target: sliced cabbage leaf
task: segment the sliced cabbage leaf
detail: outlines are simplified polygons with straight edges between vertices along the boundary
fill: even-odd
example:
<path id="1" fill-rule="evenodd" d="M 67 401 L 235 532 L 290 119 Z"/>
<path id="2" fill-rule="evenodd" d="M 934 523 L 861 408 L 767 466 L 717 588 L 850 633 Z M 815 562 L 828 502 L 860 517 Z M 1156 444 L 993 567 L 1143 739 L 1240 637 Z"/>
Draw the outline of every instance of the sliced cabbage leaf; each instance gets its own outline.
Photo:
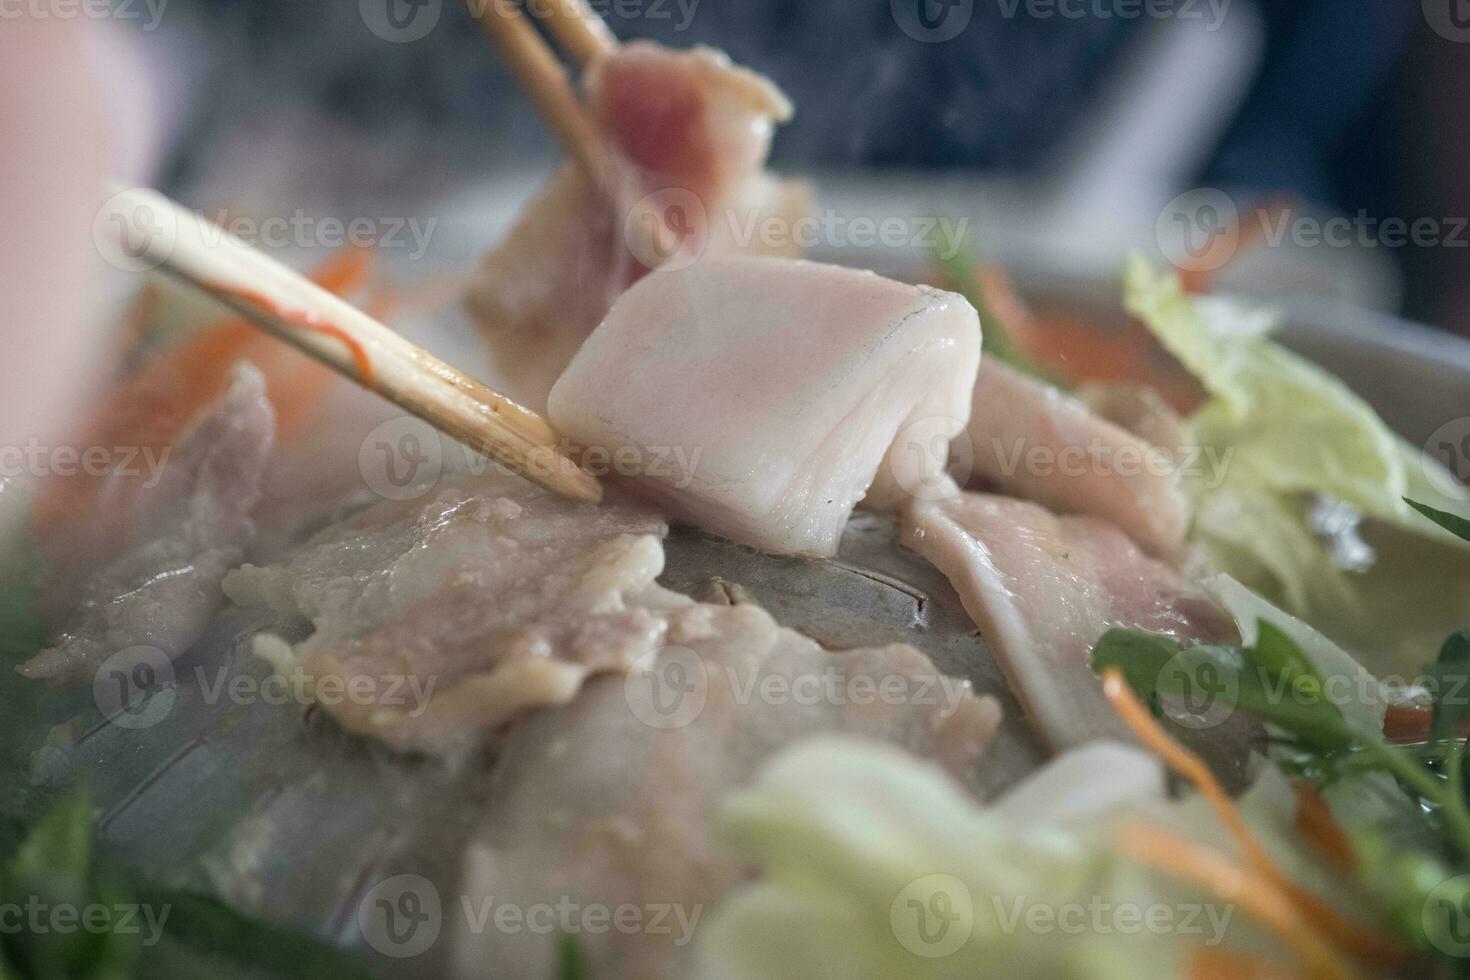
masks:
<path id="1" fill-rule="evenodd" d="M 1225 300 L 1189 296 L 1175 276 L 1156 272 L 1142 255 L 1130 255 L 1124 278 L 1125 305 L 1201 382 L 1210 397 L 1186 422 L 1190 440 L 1224 462 L 1223 469 L 1206 477 L 1185 473 L 1183 482 L 1195 505 L 1194 539 L 1202 545 L 1211 564 L 1315 625 L 1359 656 L 1374 672 L 1406 675 L 1433 657 L 1440 641 L 1470 611 L 1470 549 L 1404 502 L 1405 495 L 1449 511 L 1465 512 L 1470 496 L 1448 497 L 1437 488 L 1455 483 L 1443 466 L 1393 433 L 1367 402 L 1328 372 L 1270 340 L 1271 317 Z M 1309 516 L 1316 499 L 1343 502 L 1369 518 L 1362 533 L 1375 559 L 1366 570 L 1343 567 L 1329 538 L 1315 531 Z"/>
<path id="2" fill-rule="evenodd" d="M 745 980 L 781 976 L 842 980 L 942 980 L 988 976 L 1027 978 L 1183 977 L 1198 946 L 1218 943 L 1280 957 L 1281 952 L 1243 911 L 1124 857 L 1112 844 L 1121 819 L 1154 819 L 1183 829 L 1201 842 L 1219 843 L 1223 829 L 1196 803 L 1186 808 L 1166 797 L 1159 763 L 1135 748 L 1103 741 L 1063 754 L 991 807 L 980 807 L 944 772 L 889 746 L 847 737 L 819 737 L 801 741 L 773 759 L 751 787 L 736 791 L 722 810 L 724 836 L 739 856 L 757 866 L 760 876 L 713 908 L 699 936 L 696 977 Z M 1061 920 L 1069 910 L 1155 907 L 1215 910 L 1199 917 L 1205 934 L 1164 930 L 1157 935 Z M 1033 910 L 1059 914 L 1052 929 L 1027 925 Z"/>

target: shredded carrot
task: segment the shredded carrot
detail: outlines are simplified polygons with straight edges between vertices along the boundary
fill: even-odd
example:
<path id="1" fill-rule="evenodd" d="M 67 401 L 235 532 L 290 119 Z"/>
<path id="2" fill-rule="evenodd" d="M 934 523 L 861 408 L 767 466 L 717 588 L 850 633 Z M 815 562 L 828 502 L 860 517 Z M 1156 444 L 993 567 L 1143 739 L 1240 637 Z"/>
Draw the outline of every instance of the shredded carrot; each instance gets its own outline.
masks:
<path id="1" fill-rule="evenodd" d="M 1103 690 L 1115 710 L 1143 745 L 1196 787 L 1242 850 L 1248 864 L 1256 874 L 1270 881 L 1290 898 L 1303 916 L 1319 929 L 1328 934 L 1336 945 L 1355 956 L 1377 964 L 1401 961 L 1407 954 L 1402 945 L 1390 936 L 1347 918 L 1282 872 L 1252 833 L 1239 809 L 1203 760 L 1168 735 L 1130 688 L 1117 668 L 1110 668 L 1103 674 Z"/>
<path id="2" fill-rule="evenodd" d="M 1121 849 L 1134 859 L 1189 881 L 1244 909 L 1291 948 L 1314 980 L 1355 977 L 1355 970 L 1301 913 L 1289 897 L 1270 879 L 1255 869 L 1242 868 L 1220 853 L 1164 829 L 1140 825 L 1128 825 L 1119 830 L 1119 841 Z"/>
<path id="3" fill-rule="evenodd" d="M 1293 784 L 1297 802 L 1295 826 L 1298 832 L 1325 861 L 1342 871 L 1352 873 L 1358 869 L 1358 856 L 1348 836 L 1336 820 L 1323 797 L 1310 783 L 1298 781 Z"/>
<path id="4" fill-rule="evenodd" d="M 1222 947 L 1201 945 L 1195 951 L 1189 964 L 1187 974 L 1188 980 L 1291 980 L 1295 974 L 1255 954 L 1242 950 L 1229 949 Z"/>
<path id="5" fill-rule="evenodd" d="M 332 376 L 329 370 L 242 320 L 228 319 L 203 329 L 176 346 L 147 360 L 103 397 L 82 430 L 79 445 L 128 448 L 143 452 L 161 450 L 171 445 L 188 420 L 222 393 L 232 364 L 249 359 L 266 374 L 269 396 L 276 411 L 278 435 L 285 439 L 303 426 L 327 389 Z M 64 477 L 50 477 L 43 480 L 35 501 L 35 516 L 43 547 L 53 538 L 65 536 L 79 513 L 122 512 L 129 494 L 116 480 L 84 472 Z M 338 296 L 355 290 L 370 280 L 375 258 L 369 250 L 351 248 L 335 254 L 312 272 L 311 279 Z"/>

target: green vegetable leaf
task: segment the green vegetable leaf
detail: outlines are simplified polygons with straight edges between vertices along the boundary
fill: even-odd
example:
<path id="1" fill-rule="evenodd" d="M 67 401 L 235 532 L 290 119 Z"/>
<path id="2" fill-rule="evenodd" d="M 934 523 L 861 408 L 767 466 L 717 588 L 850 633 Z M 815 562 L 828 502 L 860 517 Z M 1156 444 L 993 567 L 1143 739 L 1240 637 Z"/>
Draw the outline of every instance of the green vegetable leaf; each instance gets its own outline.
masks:
<path id="1" fill-rule="evenodd" d="M 0 669 L 9 669 L 8 664 L 27 659 L 45 647 L 47 637 L 38 602 L 41 555 L 35 540 L 34 529 L 28 527 L 12 539 L 0 544 Z"/>
<path id="2" fill-rule="evenodd" d="M 1470 715 L 1470 630 L 1462 630 L 1449 637 L 1445 642 L 1435 663 L 1426 668 L 1424 674 L 1425 684 L 1435 693 L 1431 725 L 1431 738 L 1441 740 L 1453 737 L 1460 729 L 1466 717 Z"/>
<path id="3" fill-rule="evenodd" d="M 1428 505 L 1408 498 L 1404 498 L 1407 504 L 1436 524 L 1466 541 L 1470 541 L 1470 519 L 1435 508 Z"/>
<path id="4" fill-rule="evenodd" d="M 962 248 L 952 252 L 935 249 L 935 260 L 942 272 L 955 288 L 976 310 L 980 318 L 982 351 L 1005 362 L 1014 368 L 1055 385 L 1058 380 L 1034 362 L 1010 336 L 1001 320 L 987 301 L 984 288 L 975 272 L 974 258 Z"/>
<path id="5" fill-rule="evenodd" d="M 1289 635 L 1262 621 L 1257 645 L 1249 647 L 1202 645 L 1184 647 L 1171 637 L 1117 628 L 1107 632 L 1094 648 L 1092 664 L 1097 673 L 1114 666 L 1121 670 L 1132 688 L 1156 707 L 1165 695 L 1183 699 L 1187 708 L 1201 711 L 1210 709 L 1223 700 L 1228 707 L 1246 711 L 1312 745 L 1325 749 L 1340 749 L 1352 744 L 1341 710 L 1324 698 L 1322 677 Z"/>
<path id="6" fill-rule="evenodd" d="M 557 980 L 587 980 L 590 974 L 585 951 L 576 936 L 569 934 L 562 934 L 559 938 L 557 946 Z"/>
<path id="7" fill-rule="evenodd" d="M 274 977 L 319 980 L 370 980 L 373 974 L 350 955 L 290 930 L 247 917 L 212 896 L 140 884 L 140 896 L 144 902 L 157 908 L 169 910 L 166 934 L 169 940 L 216 959 L 264 970 Z"/>

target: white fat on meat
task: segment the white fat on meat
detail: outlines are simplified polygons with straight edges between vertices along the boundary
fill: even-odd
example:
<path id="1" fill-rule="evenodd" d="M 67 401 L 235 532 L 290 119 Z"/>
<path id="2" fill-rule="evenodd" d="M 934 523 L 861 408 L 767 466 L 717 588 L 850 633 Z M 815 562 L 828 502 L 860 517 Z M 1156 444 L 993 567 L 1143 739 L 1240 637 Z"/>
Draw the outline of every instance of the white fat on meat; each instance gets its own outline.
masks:
<path id="1" fill-rule="evenodd" d="M 726 793 L 749 782 L 765 760 L 796 739 L 819 733 L 846 733 L 878 739 L 940 763 L 972 787 L 977 763 L 1000 720 L 994 700 L 974 697 L 967 682 L 942 676 L 924 655 L 904 645 L 834 653 L 777 624 L 759 607 L 697 604 L 686 601 L 668 612 L 668 647 L 623 678 L 595 678 L 570 705 L 539 714 L 508 737 L 499 754 L 481 827 L 469 849 L 460 890 L 470 908 L 568 906 L 578 910 L 634 908 L 650 928 L 587 930 L 578 935 L 591 975 L 615 979 L 688 976 L 691 935 L 725 891 L 742 880 L 745 872 L 714 836 L 716 810 Z M 556 934 L 463 926 L 454 938 L 457 977 L 550 976 L 556 961 Z"/>
<path id="2" fill-rule="evenodd" d="M 791 259 L 704 259 L 689 268 L 652 274 L 623 295 L 574 359 L 548 399 L 550 418 L 558 430 L 603 460 L 636 459 L 640 466 L 616 472 L 675 517 L 769 552 L 831 556 L 853 508 L 877 482 L 890 504 L 901 497 L 904 480 L 886 457 L 912 425 L 938 418 L 950 436 L 967 421 L 980 347 L 980 326 L 974 309 L 958 294 L 891 281 L 864 271 Z"/>
<path id="3" fill-rule="evenodd" d="M 1151 554 L 1172 559 L 1182 549 L 1191 517 L 1190 506 L 1175 469 L 1172 447 L 1159 446 L 1096 414 L 1087 404 L 989 357 L 979 368 L 967 433 L 975 474 L 998 490 L 1042 503 L 1057 512 L 1091 515 L 1118 526 Z"/>
<path id="4" fill-rule="evenodd" d="M 309 622 L 315 632 L 294 647 L 273 633 L 257 636 L 255 649 L 348 730 L 376 737 L 399 750 L 451 754 L 477 745 L 483 736 L 525 709 L 569 701 L 590 674 L 623 670 L 638 657 L 662 645 L 666 623 L 633 598 L 658 589 L 653 582 L 662 570 L 664 522 L 638 507 L 570 503 L 515 476 L 497 474 L 448 481 L 421 499 L 380 503 L 320 532 L 283 564 L 267 567 L 245 566 L 228 575 L 224 591 L 241 606 L 272 611 L 283 619 Z"/>
<path id="5" fill-rule="evenodd" d="M 1171 567 L 1146 555 L 1118 528 L 1096 518 L 1055 515 L 1036 504 L 988 494 L 962 493 L 940 502 L 913 502 L 902 514 L 901 539 L 906 546 L 922 554 L 950 580 L 1040 734 L 1057 750 L 1105 737 L 1131 738 L 1106 700 L 1090 664 L 1091 649 L 1108 629 L 1117 627 L 1167 634 L 1185 642 L 1234 642 L 1238 638 L 1232 619 Z"/>
<path id="6" fill-rule="evenodd" d="M 155 648 L 171 659 L 183 654 L 201 635 L 224 599 L 220 585 L 228 570 L 240 562 L 254 532 L 252 513 L 259 499 L 274 440 L 275 414 L 266 396 L 265 377 L 253 366 L 242 362 L 233 369 L 225 393 L 190 421 L 172 447 L 158 484 L 139 495 L 130 517 L 130 531 L 121 551 L 78 587 L 78 599 L 48 648 L 18 669 L 27 677 L 75 679 L 87 676 L 113 654 L 139 647 Z"/>
<path id="7" fill-rule="evenodd" d="M 763 170 L 775 124 L 791 117 L 791 104 L 773 84 L 753 72 L 733 66 L 722 53 L 706 48 L 676 51 L 634 41 L 588 69 L 585 100 L 609 151 L 600 186 L 571 164 L 558 171 L 527 206 L 502 243 L 486 255 L 468 297 L 469 306 L 491 350 L 495 385 L 539 412 L 553 383 L 617 296 L 650 269 L 677 257 L 742 253 L 795 255 L 790 235 L 769 241 L 753 231 L 772 218 L 788 229 L 811 210 L 811 196 L 805 185 L 778 180 Z M 662 222 L 675 237 L 650 238 L 649 221 Z"/>

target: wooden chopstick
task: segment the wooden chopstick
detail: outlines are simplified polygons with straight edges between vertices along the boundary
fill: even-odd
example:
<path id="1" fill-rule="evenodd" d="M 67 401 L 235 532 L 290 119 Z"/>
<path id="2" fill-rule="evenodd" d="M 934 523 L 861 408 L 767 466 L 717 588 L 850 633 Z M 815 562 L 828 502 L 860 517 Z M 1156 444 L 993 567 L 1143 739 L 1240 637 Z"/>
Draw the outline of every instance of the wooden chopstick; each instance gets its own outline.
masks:
<path id="1" fill-rule="evenodd" d="M 616 52 L 618 45 L 617 38 L 599 15 L 590 8 L 584 0 L 551 0 L 550 15 L 547 19 L 551 32 L 570 57 L 584 68 L 592 62 Z"/>
<path id="2" fill-rule="evenodd" d="M 104 207 L 103 224 L 117 228 L 123 253 L 145 266 L 157 268 L 211 295 L 263 329 L 476 450 L 547 489 L 575 500 L 599 501 L 603 493 L 599 482 L 560 451 L 558 435 L 542 417 L 496 392 L 392 331 L 355 307 L 159 193 L 145 188 L 114 192 Z"/>
<path id="3" fill-rule="evenodd" d="M 603 177 L 603 151 L 602 140 L 576 95 L 567 72 L 532 24 L 510 0 L 468 0 L 469 9 L 499 52 L 545 122 L 586 176 L 600 187 Z M 575 9 L 568 9 L 563 16 L 554 16 L 550 22 L 578 39 L 573 43 L 578 51 L 589 51 L 600 42 L 594 39 L 597 28 L 584 26 L 579 32 L 570 21 L 579 18 Z M 589 9 L 585 15 L 596 18 Z"/>

